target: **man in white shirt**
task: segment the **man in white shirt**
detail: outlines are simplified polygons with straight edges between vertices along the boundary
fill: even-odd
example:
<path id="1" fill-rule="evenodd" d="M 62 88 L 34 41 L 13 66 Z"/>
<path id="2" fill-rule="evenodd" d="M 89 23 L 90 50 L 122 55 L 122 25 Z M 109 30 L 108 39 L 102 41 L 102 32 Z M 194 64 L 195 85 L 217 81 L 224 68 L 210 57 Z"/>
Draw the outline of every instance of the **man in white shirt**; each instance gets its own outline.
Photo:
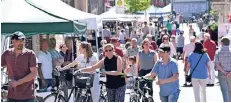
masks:
<path id="1" fill-rule="evenodd" d="M 40 89 L 44 89 L 43 92 L 44 90 L 45 92 L 48 87 L 52 86 L 52 73 L 53 69 L 52 64 L 52 59 L 51 54 L 47 51 L 49 47 L 48 45 L 48 41 L 45 39 L 44 38 L 41 42 L 42 45 L 40 46 L 42 46 L 41 51 L 39 51 L 37 55 L 38 61 L 38 73 L 39 79 L 38 77 L 39 87 Z"/>
<path id="2" fill-rule="evenodd" d="M 102 32 L 102 39 L 108 40 L 107 41 L 108 43 L 110 41 L 110 37 L 112 37 L 111 31 L 106 27 L 105 26 Z"/>
<path id="3" fill-rule="evenodd" d="M 149 32 L 155 39 L 156 34 L 155 33 L 155 29 L 152 24 L 151 22 L 149 25 L 150 29 L 149 27 Z"/>

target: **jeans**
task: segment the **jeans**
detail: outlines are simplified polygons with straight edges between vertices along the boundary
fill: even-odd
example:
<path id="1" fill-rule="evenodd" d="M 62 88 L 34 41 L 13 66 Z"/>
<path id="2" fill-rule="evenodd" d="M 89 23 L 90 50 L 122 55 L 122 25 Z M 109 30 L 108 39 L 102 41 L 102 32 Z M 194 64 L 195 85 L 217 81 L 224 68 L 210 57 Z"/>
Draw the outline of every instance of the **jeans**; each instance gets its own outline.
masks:
<path id="1" fill-rule="evenodd" d="M 192 78 L 192 82 L 194 93 L 195 101 L 198 102 L 206 102 L 206 88 L 207 84 L 206 86 L 207 82 L 207 79 L 200 79 Z"/>
<path id="2" fill-rule="evenodd" d="M 206 84 L 214 84 L 215 80 L 215 65 L 214 61 L 210 61 L 209 63 L 211 70 L 210 68 L 211 75 L 211 79 L 208 78 L 208 83 Z"/>
<path id="3" fill-rule="evenodd" d="M 168 96 L 160 96 L 161 103 L 162 102 L 177 102 L 179 97 L 180 91 L 179 89 L 176 93 L 171 94 Z"/>
<path id="4" fill-rule="evenodd" d="M 151 89 L 149 92 L 149 95 L 153 96 L 153 81 L 147 81 L 149 82 L 145 82 L 147 83 L 147 87 Z M 138 74 L 140 75 L 138 76 L 144 76 L 149 73 L 150 73 L 152 69 L 148 70 L 140 70 Z M 142 88 L 144 87 L 145 83 L 144 81 L 143 81 L 139 83 L 139 86 L 142 91 L 143 89 Z"/>
<path id="5" fill-rule="evenodd" d="M 8 98 L 7 102 L 35 102 L 35 99 L 34 98 L 30 99 L 20 100 L 12 99 Z"/>
<path id="6" fill-rule="evenodd" d="M 231 102 L 231 78 L 227 78 L 223 73 L 219 71 L 218 73 L 218 77 L 221 90 L 223 97 L 224 102 Z"/>

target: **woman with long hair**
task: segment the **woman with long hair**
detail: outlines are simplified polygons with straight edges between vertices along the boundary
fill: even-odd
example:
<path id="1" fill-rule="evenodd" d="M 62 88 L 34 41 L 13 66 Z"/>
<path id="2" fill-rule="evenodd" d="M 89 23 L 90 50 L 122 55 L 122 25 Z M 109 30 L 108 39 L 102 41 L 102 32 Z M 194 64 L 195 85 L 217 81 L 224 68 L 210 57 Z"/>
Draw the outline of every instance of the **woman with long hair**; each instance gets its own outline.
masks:
<path id="1" fill-rule="evenodd" d="M 81 42 L 79 49 L 80 54 L 78 56 L 74 61 L 66 66 L 65 66 L 59 70 L 65 70 L 70 68 L 73 67 L 78 64 L 78 69 L 85 68 L 89 66 L 92 66 L 96 64 L 97 62 L 97 57 L 94 55 L 93 54 L 92 47 L 91 49 L 91 44 L 86 42 Z M 96 74 L 96 70 L 89 72 L 89 77 L 92 74 L 94 74 L 94 78 L 93 87 L 91 89 L 92 96 L 93 102 L 98 102 L 99 98 L 100 89 L 99 82 L 100 76 L 97 72 Z M 96 69 L 98 69 L 97 67 Z"/>
<path id="2" fill-rule="evenodd" d="M 150 43 L 148 39 L 147 38 L 143 40 L 141 46 L 143 50 L 139 52 L 137 56 L 137 60 L 135 61 L 137 61 L 138 75 L 140 76 L 144 76 L 151 72 L 152 69 L 158 58 L 157 57 L 157 53 L 150 49 L 149 46 L 150 48 Z M 147 82 L 148 87 L 152 89 L 150 90 L 149 94 L 152 95 L 153 95 L 153 88 L 152 84 L 154 83 L 150 82 L 148 84 Z M 140 82 L 140 87 L 143 87 L 145 84 L 144 82 Z"/>
<path id="3" fill-rule="evenodd" d="M 106 75 L 106 83 L 107 91 L 108 101 L 111 102 L 124 102 L 125 96 L 126 85 L 125 84 L 125 78 L 120 75 L 120 74 L 122 71 L 122 67 L 123 67 L 122 63 L 122 59 L 120 56 L 116 55 L 114 47 L 112 44 L 106 44 L 103 49 L 104 49 L 105 54 L 105 58 L 102 59 L 94 65 L 92 66 L 88 66 L 85 68 L 79 70 L 77 71 L 84 72 L 90 72 L 94 71 L 98 68 L 105 66 L 105 72 L 102 73 Z"/>
<path id="4" fill-rule="evenodd" d="M 188 58 L 188 62 L 186 70 L 186 76 L 189 72 L 190 69 L 190 74 L 192 74 L 192 82 L 194 93 L 195 101 L 198 102 L 206 102 L 206 92 L 207 78 L 211 79 L 210 68 L 209 64 L 210 60 L 209 56 L 208 55 L 204 50 L 204 49 L 203 45 L 199 42 L 196 42 L 195 44 L 195 48 L 193 52 Z"/>

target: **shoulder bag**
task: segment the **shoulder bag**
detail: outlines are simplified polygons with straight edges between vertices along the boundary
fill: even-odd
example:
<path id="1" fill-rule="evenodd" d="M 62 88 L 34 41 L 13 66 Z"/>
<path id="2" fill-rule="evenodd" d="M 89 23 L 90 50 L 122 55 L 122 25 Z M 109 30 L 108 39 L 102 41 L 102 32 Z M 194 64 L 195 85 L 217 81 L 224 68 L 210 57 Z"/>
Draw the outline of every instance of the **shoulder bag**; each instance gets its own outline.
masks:
<path id="1" fill-rule="evenodd" d="M 192 75 L 200 61 L 203 55 L 203 53 L 200 57 L 200 58 L 197 63 L 193 70 L 190 74 L 191 75 L 187 75 L 186 77 L 186 81 L 188 82 L 191 82 Z"/>

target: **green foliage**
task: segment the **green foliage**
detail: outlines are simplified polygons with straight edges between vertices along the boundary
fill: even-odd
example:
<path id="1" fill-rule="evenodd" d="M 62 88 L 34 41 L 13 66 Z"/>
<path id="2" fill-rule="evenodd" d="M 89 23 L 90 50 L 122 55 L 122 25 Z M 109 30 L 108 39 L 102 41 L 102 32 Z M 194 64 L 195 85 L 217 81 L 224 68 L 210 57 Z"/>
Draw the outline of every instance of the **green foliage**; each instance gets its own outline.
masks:
<path id="1" fill-rule="evenodd" d="M 139 11 L 143 11 L 150 7 L 151 0 L 125 0 L 125 4 L 126 8 L 128 8 L 127 12 L 132 13 L 137 13 Z"/>

